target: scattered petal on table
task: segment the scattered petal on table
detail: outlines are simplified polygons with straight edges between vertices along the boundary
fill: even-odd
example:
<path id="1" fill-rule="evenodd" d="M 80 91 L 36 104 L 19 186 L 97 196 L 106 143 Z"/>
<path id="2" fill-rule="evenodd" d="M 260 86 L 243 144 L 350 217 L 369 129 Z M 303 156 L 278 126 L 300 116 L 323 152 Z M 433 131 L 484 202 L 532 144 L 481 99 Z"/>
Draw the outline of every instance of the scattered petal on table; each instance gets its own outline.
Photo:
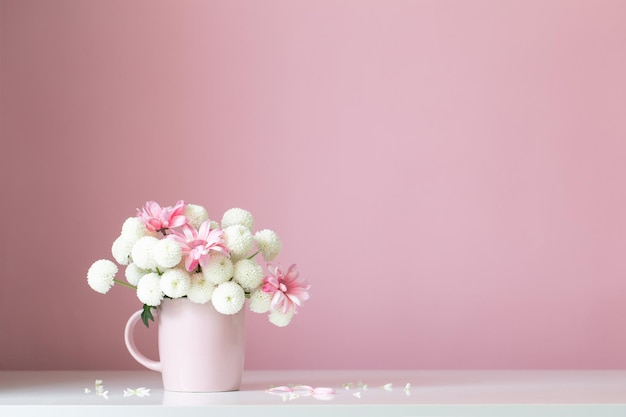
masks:
<path id="1" fill-rule="evenodd" d="M 280 386 L 276 387 L 273 387 L 266 390 L 267 393 L 277 395 L 281 395 L 283 394 L 292 392 L 292 389 L 286 386 Z"/>
<path id="2" fill-rule="evenodd" d="M 313 393 L 316 394 L 335 394 L 335 390 L 333 388 L 329 387 L 318 387 L 313 389 Z"/>
<path id="3" fill-rule="evenodd" d="M 333 392 L 332 394 L 328 393 L 313 393 L 313 398 L 314 398 L 318 400 L 327 401 L 331 400 L 335 398 L 335 394 Z"/>
<path id="4" fill-rule="evenodd" d="M 385 384 L 381 387 L 387 391 L 391 391 L 393 390 L 393 386 L 392 383 L 389 383 Z"/>
<path id="5" fill-rule="evenodd" d="M 139 387 L 141 388 L 134 389 L 128 388 L 124 390 L 123 395 L 125 397 L 133 396 L 140 397 L 150 396 L 150 389 L 148 389 L 144 387 Z"/>
<path id="6" fill-rule="evenodd" d="M 300 396 L 308 396 L 312 394 L 314 389 L 310 386 L 304 385 L 299 385 L 292 388 L 292 391 Z"/>

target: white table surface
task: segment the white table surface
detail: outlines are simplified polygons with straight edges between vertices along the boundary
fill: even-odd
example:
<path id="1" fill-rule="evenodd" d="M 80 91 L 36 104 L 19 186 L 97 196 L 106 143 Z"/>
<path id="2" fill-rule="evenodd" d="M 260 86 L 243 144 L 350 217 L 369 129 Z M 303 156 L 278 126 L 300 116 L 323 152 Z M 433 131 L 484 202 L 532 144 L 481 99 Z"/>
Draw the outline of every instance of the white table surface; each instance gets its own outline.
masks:
<path id="1" fill-rule="evenodd" d="M 325 415 L 329 417 L 340 416 L 545 416 L 626 416 L 626 370 L 570 371 L 480 371 L 360 370 L 304 371 L 245 371 L 241 391 L 217 393 L 193 394 L 164 392 L 159 373 L 149 371 L 0 371 L 0 417 L 50 415 L 77 416 L 196 416 L 200 415 L 225 416 L 245 415 L 304 416 Z M 336 393 L 329 398 L 317 398 L 313 396 L 273 395 L 267 392 L 271 386 L 294 386 L 333 387 Z M 126 388 L 150 388 L 150 395 L 142 397 L 122 395 Z M 109 399 L 95 393 L 95 380 L 101 380 Z"/>

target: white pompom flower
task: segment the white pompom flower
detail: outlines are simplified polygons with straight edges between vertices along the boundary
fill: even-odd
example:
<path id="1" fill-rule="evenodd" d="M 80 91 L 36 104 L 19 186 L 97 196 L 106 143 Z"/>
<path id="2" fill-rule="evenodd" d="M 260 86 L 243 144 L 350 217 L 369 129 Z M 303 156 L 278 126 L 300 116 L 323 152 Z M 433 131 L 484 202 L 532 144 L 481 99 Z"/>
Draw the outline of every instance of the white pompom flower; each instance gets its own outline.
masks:
<path id="1" fill-rule="evenodd" d="M 262 290 L 262 288 L 259 288 L 251 293 L 249 301 L 249 307 L 252 312 L 257 313 L 264 313 L 269 312 L 272 298 L 272 294 L 269 293 Z"/>
<path id="2" fill-rule="evenodd" d="M 235 314 L 241 310 L 245 301 L 245 293 L 242 287 L 233 281 L 229 281 L 218 285 L 213 292 L 211 299 L 216 310 L 220 313 L 228 315 Z"/>
<path id="3" fill-rule="evenodd" d="M 167 296 L 171 298 L 178 298 L 186 296 L 191 284 L 190 274 L 185 270 L 181 268 L 167 269 L 161 276 L 161 291 Z"/>
<path id="4" fill-rule="evenodd" d="M 251 231 L 243 225 L 238 224 L 236 225 L 231 225 L 224 229 L 224 240 L 232 258 L 237 259 L 244 257 L 249 254 L 254 245 L 254 238 Z"/>
<path id="5" fill-rule="evenodd" d="M 104 259 L 101 259 L 94 262 L 90 267 L 87 274 L 88 285 L 95 291 L 102 294 L 106 294 L 114 284 L 114 280 L 118 270 L 118 266 L 112 261 Z"/>
<path id="6" fill-rule="evenodd" d="M 202 271 L 206 279 L 214 284 L 220 284 L 229 280 L 233 277 L 234 269 L 232 261 L 224 254 L 215 252 L 211 254 L 207 263 L 202 269 Z"/>
<path id="7" fill-rule="evenodd" d="M 241 259 L 234 264 L 233 278 L 244 290 L 249 291 L 257 289 L 263 283 L 264 273 L 262 268 L 254 259 Z"/>
<path id="8" fill-rule="evenodd" d="M 265 261 L 269 262 L 276 258 L 280 252 L 282 245 L 280 240 L 277 234 L 273 231 L 268 229 L 264 229 L 255 233 L 254 238 L 258 249 L 260 250 Z"/>
<path id="9" fill-rule="evenodd" d="M 121 234 L 131 241 L 135 241 L 144 236 L 154 236 L 154 232 L 150 232 L 140 218 L 136 217 L 130 217 L 124 221 L 122 227 Z"/>
<path id="10" fill-rule="evenodd" d="M 204 304 L 211 301 L 212 296 L 216 285 L 206 279 L 203 273 L 196 273 L 191 276 L 191 284 L 189 289 L 187 293 L 187 298 L 192 302 L 200 304 Z"/>
<path id="11" fill-rule="evenodd" d="M 111 251 L 114 258 L 120 265 L 128 265 L 131 261 L 131 252 L 136 240 L 123 234 L 116 238 L 112 245 Z"/>
<path id="12" fill-rule="evenodd" d="M 203 207 L 199 205 L 193 204 L 187 204 L 185 207 L 184 214 L 187 219 L 189 224 L 196 229 L 198 229 L 202 223 L 210 219 L 207 210 Z"/>
<path id="13" fill-rule="evenodd" d="M 161 289 L 161 279 L 157 273 L 152 272 L 145 275 L 140 279 L 137 285 L 137 297 L 142 303 L 151 306 L 156 306 L 160 305 L 164 295 Z"/>
<path id="14" fill-rule="evenodd" d="M 135 243 L 131 251 L 131 255 L 133 262 L 137 264 L 137 266 L 143 269 L 153 270 L 158 266 L 154 257 L 154 249 L 160 240 L 152 236 L 144 236 Z"/>
<path id="15" fill-rule="evenodd" d="M 175 239 L 166 238 L 158 241 L 153 250 L 154 259 L 157 265 L 165 269 L 168 268 L 172 268 L 179 264 L 182 258 L 182 247 Z"/>
<path id="16" fill-rule="evenodd" d="M 268 316 L 269 321 L 273 324 L 279 327 L 284 327 L 288 325 L 291 321 L 295 313 L 293 308 L 287 311 L 288 312 L 283 313 L 281 309 L 276 310 L 271 312 Z"/>
<path id="17" fill-rule="evenodd" d="M 129 263 L 125 270 L 125 276 L 128 283 L 132 285 L 136 286 L 141 278 L 152 271 L 142 269 L 138 267 L 135 263 Z"/>
<path id="18" fill-rule="evenodd" d="M 252 232 L 254 224 L 254 220 L 252 214 L 246 210 L 239 208 L 231 208 L 224 213 L 221 224 L 223 229 L 227 228 L 234 225 L 242 225 Z"/>

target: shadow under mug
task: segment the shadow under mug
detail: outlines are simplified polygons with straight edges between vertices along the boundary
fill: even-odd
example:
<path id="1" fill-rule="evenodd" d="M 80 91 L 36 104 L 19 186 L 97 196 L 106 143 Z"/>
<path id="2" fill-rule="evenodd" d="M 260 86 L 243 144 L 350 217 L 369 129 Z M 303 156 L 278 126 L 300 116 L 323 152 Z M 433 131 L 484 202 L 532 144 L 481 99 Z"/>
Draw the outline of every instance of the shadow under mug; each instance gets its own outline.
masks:
<path id="1" fill-rule="evenodd" d="M 165 390 L 181 392 L 214 392 L 239 390 L 243 373 L 245 350 L 245 308 L 233 315 L 225 315 L 216 311 L 211 302 L 204 304 L 194 303 L 185 298 L 178 299 L 165 299 L 157 309 L 159 361 L 152 360 L 143 355 L 137 348 L 134 339 L 134 329 L 141 317 L 142 310 L 135 312 L 128 320 L 125 329 L 125 344 L 132 357 L 139 363 L 147 368 L 161 373 Z"/>

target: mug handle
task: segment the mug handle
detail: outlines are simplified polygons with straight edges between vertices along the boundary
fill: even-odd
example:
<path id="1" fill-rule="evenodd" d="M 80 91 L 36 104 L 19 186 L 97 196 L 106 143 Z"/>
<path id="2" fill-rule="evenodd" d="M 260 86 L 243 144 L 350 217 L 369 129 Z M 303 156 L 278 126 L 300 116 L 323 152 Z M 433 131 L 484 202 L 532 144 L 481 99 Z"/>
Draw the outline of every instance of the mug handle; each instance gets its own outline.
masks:
<path id="1" fill-rule="evenodd" d="M 138 310 L 129 318 L 125 327 L 125 343 L 128 350 L 131 355 L 138 363 L 151 370 L 161 372 L 162 370 L 161 362 L 152 360 L 143 355 L 137 348 L 134 339 L 134 329 L 141 316 L 143 310 Z"/>

